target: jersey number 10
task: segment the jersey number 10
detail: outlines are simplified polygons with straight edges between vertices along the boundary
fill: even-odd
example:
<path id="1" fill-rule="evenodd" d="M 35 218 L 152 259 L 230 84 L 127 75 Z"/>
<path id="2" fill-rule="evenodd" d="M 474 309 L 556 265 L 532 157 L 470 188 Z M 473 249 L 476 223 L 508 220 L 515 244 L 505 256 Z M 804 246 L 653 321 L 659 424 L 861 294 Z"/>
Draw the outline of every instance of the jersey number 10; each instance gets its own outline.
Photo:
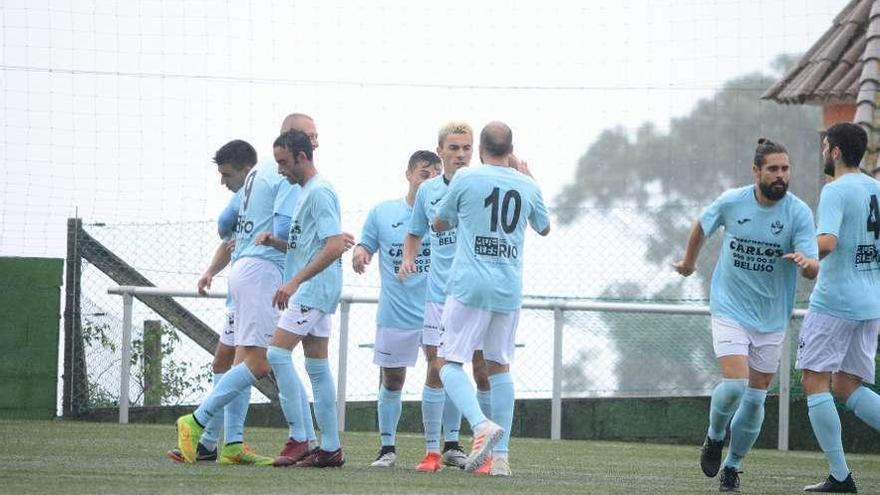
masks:
<path id="1" fill-rule="evenodd" d="M 515 190 L 508 190 L 501 201 L 500 216 L 502 230 L 508 234 L 512 233 L 515 229 L 518 223 L 521 211 L 521 206 L 522 200 L 519 192 Z M 499 220 L 499 209 L 500 187 L 494 187 L 490 195 L 485 198 L 484 207 L 491 207 L 490 228 L 491 232 L 497 232 Z M 511 202 L 513 203 L 513 213 L 509 223 L 508 222 L 509 213 Z"/>

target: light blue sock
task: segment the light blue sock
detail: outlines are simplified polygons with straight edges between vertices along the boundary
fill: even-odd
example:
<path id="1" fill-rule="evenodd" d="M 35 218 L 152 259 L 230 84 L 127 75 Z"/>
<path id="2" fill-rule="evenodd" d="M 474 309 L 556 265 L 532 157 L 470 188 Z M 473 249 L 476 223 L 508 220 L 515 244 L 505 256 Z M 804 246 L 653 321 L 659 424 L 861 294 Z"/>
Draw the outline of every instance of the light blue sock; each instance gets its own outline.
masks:
<path id="1" fill-rule="evenodd" d="M 322 433 L 321 444 L 321 449 L 325 451 L 334 451 L 340 448 L 338 429 L 335 385 L 327 359 L 321 359 L 305 358 L 305 366 L 311 380 L 314 399 L 315 414 Z"/>
<path id="2" fill-rule="evenodd" d="M 302 384 L 293 366 L 291 351 L 275 346 L 269 346 L 266 353 L 267 359 L 273 370 L 279 391 L 279 401 L 286 420 L 289 426 L 289 437 L 299 443 L 307 440 L 304 425 L 300 400 L 302 393 Z"/>
<path id="3" fill-rule="evenodd" d="M 304 386 L 301 389 L 300 402 L 303 418 L 306 436 L 310 444 L 317 444 L 317 437 L 316 435 L 310 402 Z"/>
<path id="4" fill-rule="evenodd" d="M 378 424 L 382 446 L 394 446 L 396 439 L 396 432 L 402 409 L 401 395 L 401 391 L 391 391 L 380 385 L 378 397 L 377 411 L 378 415 Z"/>
<path id="5" fill-rule="evenodd" d="M 243 442 L 245 424 L 251 397 L 252 388 L 249 385 L 245 390 L 239 393 L 239 395 L 225 406 L 224 433 L 225 443 Z"/>
<path id="6" fill-rule="evenodd" d="M 513 419 L 515 400 L 514 395 L 514 384 L 511 374 L 508 372 L 489 376 L 489 380 L 491 385 L 491 402 L 492 412 L 491 417 L 503 430 L 503 434 L 501 439 L 494 448 L 492 452 L 507 453 Z"/>
<path id="7" fill-rule="evenodd" d="M 480 409 L 480 407 L 475 395 L 475 391 L 461 365 L 456 363 L 447 363 L 440 369 L 440 376 L 449 397 L 461 411 L 465 418 L 467 419 L 473 431 L 487 419 Z"/>
<path id="8" fill-rule="evenodd" d="M 248 368 L 245 363 L 240 363 L 234 366 L 224 375 L 205 401 L 200 405 L 194 413 L 195 419 L 202 425 L 207 425 L 210 420 L 216 415 L 220 414 L 223 407 L 234 399 L 243 391 L 253 385 L 257 380 Z"/>
<path id="9" fill-rule="evenodd" d="M 714 389 L 711 397 L 708 434 L 707 434 L 710 439 L 717 441 L 722 441 L 725 436 L 727 426 L 730 419 L 738 407 L 740 399 L 744 393 L 748 380 L 746 379 L 723 379 Z"/>
<path id="10" fill-rule="evenodd" d="M 221 412 L 210 419 L 210 420 L 203 430 L 200 441 L 208 450 L 215 450 L 219 439 L 219 434 L 224 422 L 224 416 Z M 216 388 L 224 373 L 214 373 L 213 380 L 213 388 Z"/>
<path id="11" fill-rule="evenodd" d="M 831 393 L 825 392 L 807 396 L 810 420 L 814 434 L 829 463 L 832 476 L 839 481 L 844 481 L 850 472 L 845 460 L 842 444 L 840 419 Z"/>
<path id="12" fill-rule="evenodd" d="M 856 416 L 874 429 L 880 432 L 880 396 L 867 387 L 861 386 L 851 394 L 846 404 L 848 408 L 854 412 Z"/>
<path id="13" fill-rule="evenodd" d="M 441 412 L 442 416 L 442 424 L 445 442 L 458 442 L 459 440 L 462 417 L 461 412 L 453 400 L 449 396 L 445 389 L 439 389 L 444 391 L 444 398 Z"/>
<path id="14" fill-rule="evenodd" d="M 768 391 L 754 388 L 747 388 L 743 396 L 739 406 L 732 420 L 730 428 L 731 432 L 730 444 L 724 466 L 731 466 L 741 471 L 743 459 L 753 446 L 760 433 L 765 415 L 765 402 Z"/>
<path id="15" fill-rule="evenodd" d="M 436 389 L 425 385 L 423 389 L 421 405 L 426 447 L 427 452 L 440 452 L 441 419 L 444 415 L 445 403 L 450 402 L 446 400 L 446 394 L 443 388 Z M 458 429 L 456 426 L 456 441 L 458 437 Z M 460 423 L 460 412 L 458 416 Z"/>
<path id="16" fill-rule="evenodd" d="M 485 416 L 489 419 L 495 418 L 492 412 L 492 389 L 485 391 L 481 390 L 477 390 L 477 399 L 480 406 L 481 410 Z M 490 381 L 491 384 L 491 378 Z"/>

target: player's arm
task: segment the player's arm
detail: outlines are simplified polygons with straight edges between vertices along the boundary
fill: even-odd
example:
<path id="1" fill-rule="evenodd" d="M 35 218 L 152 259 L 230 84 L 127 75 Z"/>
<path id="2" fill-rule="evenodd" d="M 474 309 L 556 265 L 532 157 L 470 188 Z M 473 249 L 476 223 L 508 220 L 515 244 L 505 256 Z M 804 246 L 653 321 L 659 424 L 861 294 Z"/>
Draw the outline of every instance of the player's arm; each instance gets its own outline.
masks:
<path id="1" fill-rule="evenodd" d="M 820 260 L 824 258 L 828 255 L 832 253 L 836 248 L 838 240 L 836 235 L 830 234 L 822 234 L 817 236 L 817 241 L 819 253 L 819 258 Z"/>
<path id="2" fill-rule="evenodd" d="M 402 262 L 398 273 L 398 277 L 401 281 L 405 280 L 408 275 L 416 272 L 417 270 L 415 262 L 416 257 L 420 249 L 422 237 L 411 233 L 407 233 L 404 242 Z"/>
<path id="3" fill-rule="evenodd" d="M 324 246 L 315 258 L 287 282 L 280 287 L 273 297 L 273 305 L 281 309 L 286 309 L 290 297 L 294 294 L 301 284 L 307 281 L 328 267 L 332 263 L 339 259 L 347 249 L 345 235 L 341 233 L 340 234 L 326 238 Z"/>
<path id="4" fill-rule="evenodd" d="M 536 188 L 532 201 L 531 211 L 528 218 L 529 225 L 541 236 L 547 236 L 550 231 L 550 222 L 549 213 L 545 203 L 541 192 L 539 188 Z"/>
<path id="5" fill-rule="evenodd" d="M 700 222 L 696 221 L 691 230 L 687 241 L 685 254 L 683 258 L 672 265 L 679 274 L 686 277 L 692 274 L 695 270 L 695 266 L 697 258 L 705 240 L 705 236 Z"/>
<path id="6" fill-rule="evenodd" d="M 210 289 L 213 277 L 225 268 L 229 263 L 231 256 L 225 241 L 219 244 L 215 251 L 211 261 L 207 269 L 197 281 L 197 286 L 198 292 L 202 295 L 207 295 L 207 290 Z"/>
<path id="7" fill-rule="evenodd" d="M 240 197 L 238 193 L 235 193 L 232 197 L 227 205 L 218 217 L 218 233 L 221 239 L 228 239 L 233 233 L 239 212 L 240 204 Z"/>
<path id="8" fill-rule="evenodd" d="M 363 274 L 366 270 L 366 266 L 370 263 L 373 255 L 378 248 L 378 230 L 376 224 L 376 219 L 377 211 L 375 207 L 370 212 L 362 229 L 361 242 L 355 246 L 352 257 L 352 266 L 354 271 L 359 274 Z"/>
<path id="9" fill-rule="evenodd" d="M 257 234 L 254 241 L 256 245 L 265 245 L 282 252 L 286 252 L 288 248 L 288 244 L 287 240 L 290 228 L 291 220 L 289 216 L 276 213 L 273 217 L 273 232 L 261 232 Z"/>
<path id="10" fill-rule="evenodd" d="M 795 234 L 793 240 L 793 252 L 784 254 L 782 258 L 797 264 L 803 277 L 811 280 L 817 277 L 819 270 L 819 265 L 816 232 L 812 214 L 807 206 L 803 205 L 795 219 L 796 227 Z"/>
<path id="11" fill-rule="evenodd" d="M 820 261 L 830 254 L 837 248 L 838 236 L 843 219 L 843 213 L 845 209 L 845 193 L 839 189 L 832 186 L 823 187 L 820 197 L 819 203 L 817 209 L 817 216 L 818 224 L 816 229 L 817 235 L 816 239 L 818 247 L 818 252 Z"/>
<path id="12" fill-rule="evenodd" d="M 403 255 L 400 268 L 398 272 L 398 279 L 403 282 L 409 274 L 417 273 L 415 261 L 419 251 L 422 239 L 426 232 L 428 227 L 428 220 L 426 211 L 424 207 L 426 189 L 420 186 L 417 192 L 413 207 L 413 211 L 410 218 L 410 224 L 407 234 L 404 239 Z"/>
<path id="13" fill-rule="evenodd" d="M 450 183 L 449 188 L 439 205 L 434 219 L 432 225 L 435 230 L 439 232 L 448 230 L 456 226 L 458 218 L 458 209 L 459 197 L 464 186 L 462 184 L 462 174 L 457 174 Z"/>

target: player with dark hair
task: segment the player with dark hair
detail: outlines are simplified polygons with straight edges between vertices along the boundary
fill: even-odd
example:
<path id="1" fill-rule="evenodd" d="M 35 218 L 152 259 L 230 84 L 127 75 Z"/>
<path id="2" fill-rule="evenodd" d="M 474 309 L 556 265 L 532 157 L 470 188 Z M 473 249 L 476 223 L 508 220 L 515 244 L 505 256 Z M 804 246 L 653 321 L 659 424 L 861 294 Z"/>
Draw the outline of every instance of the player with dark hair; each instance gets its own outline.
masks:
<path id="1" fill-rule="evenodd" d="M 726 191 L 704 210 L 691 230 L 684 257 L 673 266 L 683 276 L 691 275 L 705 238 L 723 226 L 724 243 L 712 277 L 710 293 L 711 324 L 714 350 L 721 369 L 722 380 L 713 390 L 710 405 L 708 432 L 701 451 L 700 464 L 705 476 L 714 477 L 722 466 L 721 455 L 728 422 L 731 430 L 730 446 L 720 479 L 720 491 L 738 491 L 743 459 L 754 443 L 762 427 L 767 390 L 778 367 L 786 329 L 793 311 L 798 267 L 805 278 L 814 279 L 818 271 L 818 258 L 812 212 L 806 204 L 788 191 L 791 169 L 788 152 L 783 145 L 761 138 L 756 148 L 752 168 L 754 184 Z"/>

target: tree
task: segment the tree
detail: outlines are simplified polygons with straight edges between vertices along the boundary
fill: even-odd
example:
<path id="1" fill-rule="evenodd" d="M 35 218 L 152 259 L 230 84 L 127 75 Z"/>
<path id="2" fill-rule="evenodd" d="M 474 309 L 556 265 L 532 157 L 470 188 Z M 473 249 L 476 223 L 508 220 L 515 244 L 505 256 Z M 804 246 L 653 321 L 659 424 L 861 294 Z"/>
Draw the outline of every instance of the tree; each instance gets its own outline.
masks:
<path id="1" fill-rule="evenodd" d="M 791 190 L 810 205 L 816 205 L 821 179 L 819 140 L 820 113 L 817 107 L 785 106 L 760 100 L 759 95 L 772 84 L 774 76 L 753 73 L 728 81 L 714 96 L 699 101 L 688 115 L 673 119 L 665 132 L 647 121 L 631 136 L 623 127 L 605 129 L 579 160 L 573 181 L 556 198 L 558 220 L 563 224 L 575 222 L 585 206 L 605 208 L 632 207 L 656 226 L 646 241 L 648 246 L 645 262 L 657 269 L 666 269 L 682 254 L 687 235 L 699 211 L 727 188 L 753 183 L 751 166 L 758 137 L 767 137 L 786 145 L 793 167 Z M 610 330 L 620 357 L 615 365 L 619 390 L 641 390 L 647 387 L 692 386 L 695 381 L 711 380 L 704 367 L 712 355 L 705 338 L 708 326 L 683 320 L 674 337 L 679 345 L 664 356 L 657 356 L 656 344 L 639 338 L 637 333 L 670 317 L 653 317 L 645 324 L 633 329 L 631 316 L 606 315 L 602 318 Z M 680 298 L 685 295 L 682 278 L 651 294 L 642 286 L 613 284 L 605 289 L 605 296 L 619 298 Z M 706 298 L 718 249 L 711 243 L 703 248 L 694 276 L 699 278 L 701 295 Z M 773 65 L 777 76 L 797 58 L 781 55 Z M 798 300 L 804 300 L 812 286 L 801 282 Z"/>

